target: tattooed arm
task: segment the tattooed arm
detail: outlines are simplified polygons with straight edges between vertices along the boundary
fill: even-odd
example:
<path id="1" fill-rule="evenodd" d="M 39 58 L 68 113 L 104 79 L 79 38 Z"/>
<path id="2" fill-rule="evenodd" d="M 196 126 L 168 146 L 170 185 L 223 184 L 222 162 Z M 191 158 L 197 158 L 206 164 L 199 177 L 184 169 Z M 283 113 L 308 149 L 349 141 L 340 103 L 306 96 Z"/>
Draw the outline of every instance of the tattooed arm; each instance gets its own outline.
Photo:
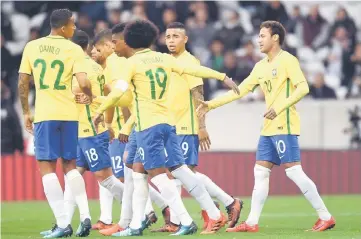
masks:
<path id="1" fill-rule="evenodd" d="M 205 119 L 205 115 L 201 116 L 203 117 L 198 117 L 199 125 L 199 130 L 198 134 L 201 150 L 208 150 L 210 147 L 211 143 L 208 132 L 207 133 Z M 199 85 L 191 89 L 192 97 L 194 101 L 195 110 L 196 109 L 197 109 L 200 104 L 200 100 L 203 101 L 204 101 L 204 96 L 203 85 Z"/>
<path id="2" fill-rule="evenodd" d="M 30 112 L 28 99 L 29 91 L 30 75 L 23 73 L 19 73 L 18 86 L 19 95 L 23 112 L 25 127 L 28 132 L 33 133 L 33 130 L 31 112 Z"/>

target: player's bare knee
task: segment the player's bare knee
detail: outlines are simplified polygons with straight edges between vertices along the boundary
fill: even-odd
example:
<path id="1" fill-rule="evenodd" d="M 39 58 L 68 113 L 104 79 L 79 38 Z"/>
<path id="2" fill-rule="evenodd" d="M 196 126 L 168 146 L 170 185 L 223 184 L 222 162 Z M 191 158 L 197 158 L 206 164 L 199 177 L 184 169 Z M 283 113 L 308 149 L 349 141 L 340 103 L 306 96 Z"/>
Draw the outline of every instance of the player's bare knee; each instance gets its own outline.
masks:
<path id="1" fill-rule="evenodd" d="M 256 165 L 259 165 L 266 168 L 271 169 L 273 168 L 274 164 L 271 162 L 267 161 L 257 160 L 256 163 Z"/>
<path id="2" fill-rule="evenodd" d="M 195 173 L 196 173 L 196 167 L 198 166 L 192 165 L 188 165 L 188 168 Z"/>
<path id="3" fill-rule="evenodd" d="M 183 166 L 184 165 L 179 165 L 171 167 L 170 166 L 169 171 L 172 172 L 177 169 Z"/>
<path id="4" fill-rule="evenodd" d="M 83 175 L 86 171 L 87 169 L 83 167 L 76 167 L 76 168 L 81 175 Z"/>
<path id="5" fill-rule="evenodd" d="M 63 169 L 64 174 L 66 174 L 70 171 L 74 169 L 76 169 L 76 162 L 75 158 L 74 160 L 67 160 L 61 159 L 62 163 Z"/>
<path id="6" fill-rule="evenodd" d="M 171 173 L 169 169 L 166 169 L 166 173 L 169 179 L 173 180 L 174 179 L 175 179 L 173 175 Z"/>
<path id="7" fill-rule="evenodd" d="M 297 165 L 301 165 L 301 162 L 297 161 L 299 162 L 292 162 L 283 164 L 286 170 L 287 169 Z"/>
<path id="8" fill-rule="evenodd" d="M 96 171 L 94 174 L 96 178 L 99 182 L 101 182 L 113 175 L 112 170 L 111 168 L 106 168 L 99 171 Z"/>
<path id="9" fill-rule="evenodd" d="M 118 180 L 123 183 L 124 183 L 124 177 L 119 177 Z"/>
<path id="10" fill-rule="evenodd" d="M 133 169 L 133 164 L 125 164 L 126 167 L 130 169 Z"/>
<path id="11" fill-rule="evenodd" d="M 42 176 L 47 175 L 45 174 L 55 173 L 56 171 L 56 161 L 51 161 L 39 160 L 38 163 L 41 175 Z"/>
<path id="12" fill-rule="evenodd" d="M 147 170 L 149 176 L 152 178 L 158 175 L 166 173 L 166 172 L 165 168 L 155 168 L 157 169 L 153 169 Z"/>
<path id="13" fill-rule="evenodd" d="M 134 163 L 133 166 L 133 168 L 132 168 L 134 172 L 145 174 L 147 173 L 144 168 L 143 164 L 141 163 Z"/>

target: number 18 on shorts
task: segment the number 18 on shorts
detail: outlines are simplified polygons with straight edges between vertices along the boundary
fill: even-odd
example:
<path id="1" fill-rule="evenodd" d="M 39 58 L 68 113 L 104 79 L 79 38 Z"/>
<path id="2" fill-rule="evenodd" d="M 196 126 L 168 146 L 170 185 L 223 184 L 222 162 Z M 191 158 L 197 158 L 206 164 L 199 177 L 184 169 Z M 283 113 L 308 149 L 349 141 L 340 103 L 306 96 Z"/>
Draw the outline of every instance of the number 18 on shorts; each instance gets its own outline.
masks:
<path id="1" fill-rule="evenodd" d="M 300 161 L 300 150 L 298 142 L 298 135 L 276 135 L 274 136 L 260 136 L 260 137 L 256 154 L 256 160 L 269 161 L 276 165 L 284 164 L 285 163 L 296 162 Z"/>

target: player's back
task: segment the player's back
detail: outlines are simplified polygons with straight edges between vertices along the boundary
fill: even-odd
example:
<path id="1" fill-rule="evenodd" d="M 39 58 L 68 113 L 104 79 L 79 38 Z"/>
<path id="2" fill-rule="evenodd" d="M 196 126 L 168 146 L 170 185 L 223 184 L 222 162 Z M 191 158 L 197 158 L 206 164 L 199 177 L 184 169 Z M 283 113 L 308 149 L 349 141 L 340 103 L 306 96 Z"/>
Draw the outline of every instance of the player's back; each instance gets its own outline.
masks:
<path id="1" fill-rule="evenodd" d="M 29 42 L 25 47 L 21 66 L 19 72 L 33 75 L 36 91 L 35 114 L 35 122 L 54 120 L 77 121 L 78 119 L 77 109 L 72 92 L 72 77 L 75 72 L 81 68 L 74 65 L 79 64 L 80 58 L 84 58 L 84 54 L 82 50 L 79 46 L 60 36 L 48 36 Z"/>
<path id="2" fill-rule="evenodd" d="M 136 122 L 138 132 L 158 124 L 166 123 L 174 126 L 174 120 L 170 117 L 169 106 L 169 85 L 171 77 L 172 67 L 169 58 L 174 58 L 166 54 L 156 52 L 149 49 L 145 49 L 136 53 L 128 59 L 132 70 L 132 83 L 134 88 L 135 100 L 135 112 L 137 117 Z"/>

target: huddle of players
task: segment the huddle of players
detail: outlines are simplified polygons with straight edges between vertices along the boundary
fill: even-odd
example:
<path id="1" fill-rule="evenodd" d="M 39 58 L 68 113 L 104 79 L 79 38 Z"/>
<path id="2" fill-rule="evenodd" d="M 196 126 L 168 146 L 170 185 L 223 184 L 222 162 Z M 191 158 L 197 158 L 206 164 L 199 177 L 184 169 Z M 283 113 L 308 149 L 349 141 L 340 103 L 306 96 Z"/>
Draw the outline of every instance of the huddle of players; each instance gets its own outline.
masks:
<path id="1" fill-rule="evenodd" d="M 64 202 L 48 187 L 47 179 L 55 183 L 53 159 L 62 158 L 68 191 L 64 195 L 75 194 L 70 197 L 79 207 L 81 222 L 76 234 L 80 236 L 88 236 L 90 228 L 90 218 L 84 183 L 73 162 L 74 151 L 64 137 L 76 128 L 76 123 L 69 125 L 68 110 L 62 113 L 50 111 L 57 117 L 52 119 L 39 112 L 49 107 L 49 101 L 38 102 L 41 98 L 49 100 L 49 95 L 57 93 L 56 101 L 63 96 L 69 101 L 70 94 L 75 94 L 79 115 L 79 149 L 77 165 L 94 171 L 100 185 L 123 203 L 120 224 L 104 229 L 104 235 L 123 236 L 142 235 L 142 231 L 154 220 L 153 216 L 146 215 L 145 210 L 149 198 L 148 175 L 160 192 L 155 191 L 156 198 L 162 201 L 164 212 L 170 211 L 170 219 L 166 217 L 166 226 L 158 230 L 173 232 L 175 236 L 195 233 L 197 228 L 184 206 L 174 183 L 169 176 L 179 180 L 187 190 L 200 204 L 204 212 L 205 224 L 203 234 L 215 233 L 226 224 L 227 220 L 212 201 L 211 196 L 215 196 L 226 205 L 230 220 L 227 231 L 258 231 L 258 221 L 267 193 L 269 172 L 273 165 L 283 163 L 286 167 L 287 176 L 297 184 L 317 211 L 320 218 L 313 227 L 313 231 L 321 231 L 334 227 L 335 221 L 328 212 L 313 183 L 303 172 L 299 164 L 299 150 L 297 139 L 299 132 L 298 115 L 293 106 L 309 91 L 299 67 L 297 59 L 280 49 L 284 36 L 283 28 L 279 23 L 267 22 L 261 26 L 260 39 L 260 49 L 269 56 L 258 63 L 250 76 L 238 87 L 225 75 L 202 66 L 183 48 L 187 40 L 184 25 L 177 23 L 171 24 L 166 31 L 167 46 L 173 56 L 152 51 L 149 48 L 157 37 L 158 30 L 150 21 L 137 21 L 115 27 L 111 36 L 117 56 L 128 58 L 112 66 L 107 59 L 103 68 L 85 56 L 87 38 L 76 34 L 73 41 L 83 47 L 82 58 L 79 49 L 67 41 L 54 47 L 60 36 L 71 38 L 74 32 L 74 20 L 68 10 L 55 10 L 51 17 L 52 31 L 50 36 L 29 43 L 25 48 L 19 76 L 19 89 L 27 130 L 32 131 L 32 120 L 25 101 L 27 76 L 33 73 L 37 90 L 37 99 L 35 111 L 35 140 L 36 154 L 43 177 L 44 190 L 58 223 L 52 230 L 44 232 L 44 239 L 72 235 L 70 224 L 72 213 L 65 213 Z M 207 111 L 225 104 L 243 96 L 260 84 L 269 108 L 265 115 L 266 120 L 257 153 L 257 163 L 255 167 L 255 189 L 252 196 L 251 212 L 247 221 L 235 227 L 242 207 L 242 202 L 227 195 L 206 176 L 191 170 L 197 165 L 198 145 L 197 129 L 202 129 L 201 144 L 208 147 L 209 139 L 204 128 L 204 116 Z M 202 80 L 196 77 L 222 79 L 233 91 L 210 102 L 201 102 L 197 110 L 200 123 L 197 128 L 194 96 L 201 95 L 201 90 L 191 90 L 201 88 Z M 108 150 L 115 105 L 123 108 L 115 108 L 118 115 L 121 110 L 126 118 L 131 114 L 119 135 L 119 139 L 113 140 L 114 153 L 111 153 L 114 173 L 121 168 L 122 144 L 127 142 L 124 154 L 124 186 L 112 173 Z M 109 46 L 109 37 L 98 36 L 94 43 L 96 51 L 102 55 L 102 47 Z M 43 82 L 51 79 L 45 72 L 49 63 L 55 77 L 53 91 Z M 79 84 L 69 91 L 69 79 L 73 74 Z M 51 59 L 34 59 L 38 49 Z M 55 138 L 49 136 L 53 130 L 63 132 Z M 285 128 L 274 126 L 287 121 Z M 120 118 L 116 115 L 115 120 L 120 129 Z M 65 67 L 64 61 L 70 61 L 69 68 Z M 56 209 L 62 202 L 64 210 Z M 271 65 L 274 59 L 278 61 L 275 67 Z M 103 124 L 105 111 L 107 127 Z M 270 69 L 269 74 L 264 74 L 264 69 Z M 63 62 L 57 59 L 63 53 Z M 295 120 L 297 124 L 290 124 L 290 119 Z M 272 83 L 277 90 L 272 92 Z M 50 142 L 44 142 L 45 135 Z M 41 70 L 35 71 L 40 64 Z M 169 168 L 168 177 L 165 168 Z M 184 166 L 185 161 L 190 167 Z"/>

